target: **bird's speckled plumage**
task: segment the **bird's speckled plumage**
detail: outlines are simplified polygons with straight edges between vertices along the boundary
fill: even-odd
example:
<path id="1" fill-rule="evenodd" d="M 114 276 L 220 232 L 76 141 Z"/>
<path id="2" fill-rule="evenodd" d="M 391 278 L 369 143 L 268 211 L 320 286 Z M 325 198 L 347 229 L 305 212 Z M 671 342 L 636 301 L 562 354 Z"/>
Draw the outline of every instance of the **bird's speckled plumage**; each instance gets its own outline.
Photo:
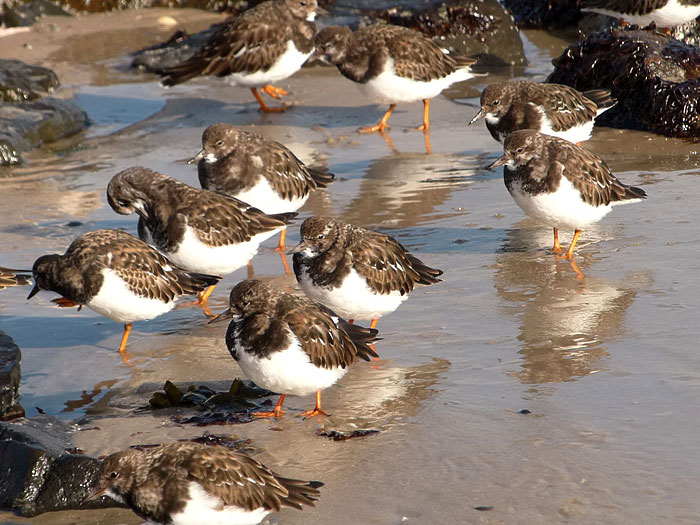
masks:
<path id="1" fill-rule="evenodd" d="M 177 267 L 156 250 L 137 238 L 120 230 L 103 229 L 86 233 L 74 240 L 63 255 L 55 254 L 42 256 L 34 262 L 33 272 L 36 290 L 40 289 L 53 291 L 81 305 L 89 303 L 99 292 L 104 279 L 103 270 L 113 270 L 134 295 L 169 303 L 180 295 L 195 294 L 218 282 L 218 277 L 188 272 Z"/>
<path id="2" fill-rule="evenodd" d="M 194 188 L 160 173 L 141 167 L 133 167 L 116 174 L 109 183 L 107 190 L 108 202 L 117 213 L 124 214 L 136 213 L 140 216 L 139 225 L 140 234 L 148 231 L 155 246 L 166 253 L 175 251 L 185 235 L 185 226 L 191 227 L 201 242 L 212 247 L 217 247 L 250 241 L 255 235 L 283 228 L 294 214 L 267 215 L 257 209 L 237 199 L 212 191 Z"/>
<path id="3" fill-rule="evenodd" d="M 525 81 L 515 81 L 491 84 L 484 89 L 481 95 L 481 109 L 472 121 L 485 117 L 488 130 L 495 139 L 502 143 L 506 136 L 513 131 L 524 129 L 533 129 L 546 133 L 545 128 L 551 126 L 552 131 L 562 133 L 593 121 L 597 115 L 614 106 L 617 101 L 610 97 L 610 91 L 603 89 L 587 91 L 582 93 L 568 86 L 557 84 L 540 83 Z"/>
<path id="4" fill-rule="evenodd" d="M 438 277 L 444 272 L 427 266 L 393 238 L 387 235 L 358 227 L 329 217 L 312 217 L 304 221 L 300 229 L 301 243 L 295 250 L 293 261 L 295 275 L 299 279 L 303 271 L 307 273 L 315 285 L 333 288 L 339 286 L 353 269 L 366 280 L 369 287 L 378 294 L 388 294 L 394 291 L 404 295 L 412 291 L 417 284 L 425 285 L 434 284 L 441 281 Z M 315 255 L 309 256 L 307 251 Z"/>
<path id="5" fill-rule="evenodd" d="M 564 140 L 542 134 L 533 130 L 522 130 L 510 134 L 504 143 L 504 158 L 513 165 L 505 165 L 504 172 L 505 185 L 510 189 L 517 183 L 523 192 L 535 195 L 541 193 L 552 193 L 557 190 L 563 178 L 567 178 L 581 195 L 581 199 L 587 204 L 595 207 L 623 201 L 644 198 L 646 194 L 643 189 L 625 185 L 614 176 L 604 161 L 590 151 Z"/>
<path id="6" fill-rule="evenodd" d="M 247 353 L 259 359 L 269 358 L 271 354 L 290 348 L 292 334 L 298 340 L 302 351 L 307 354 L 312 364 L 319 368 L 346 368 L 359 358 L 369 360 L 377 355 L 369 345 L 377 339 L 377 330 L 362 327 L 339 318 L 332 312 L 310 299 L 275 290 L 261 281 L 250 279 L 237 284 L 231 291 L 227 313 L 233 317 L 226 335 L 227 345 L 235 360 L 240 358 L 234 350 L 239 345 Z"/>
<path id="7" fill-rule="evenodd" d="M 235 507 L 243 511 L 253 512 L 259 509 L 275 512 L 286 506 L 300 509 L 305 505 L 312 507 L 320 494 L 318 488 L 324 484 L 314 481 L 304 481 L 282 477 L 247 455 L 223 447 L 183 442 L 143 449 L 130 449 L 107 456 L 100 467 L 98 492 L 104 490 L 121 498 L 141 517 L 157 524 L 171 523 L 187 506 L 191 483 L 196 483 L 206 495 L 220 501 L 222 517 L 228 508 Z"/>
<path id="8" fill-rule="evenodd" d="M 630 23 L 646 26 L 654 22 L 660 27 L 671 27 L 683 24 L 697 18 L 700 14 L 700 0 L 580 0 L 580 7 L 582 11 L 591 11 L 609 16 L 621 18 Z"/>
<path id="9" fill-rule="evenodd" d="M 198 165 L 199 182 L 202 188 L 218 191 L 236 197 L 241 193 L 251 189 L 265 179 L 280 198 L 290 202 L 307 197 L 313 189 L 324 188 L 334 179 L 335 175 L 305 166 L 288 148 L 277 142 L 268 140 L 257 134 L 248 132 L 229 124 L 218 123 L 209 126 L 202 135 L 202 150 L 196 158 L 200 158 Z M 264 209 L 264 203 L 248 202 L 255 206 Z"/>
<path id="10" fill-rule="evenodd" d="M 410 80 L 426 82 L 445 77 L 460 69 L 473 65 L 475 60 L 464 57 L 455 57 L 444 52 L 438 45 L 418 31 L 403 27 L 385 24 L 378 24 L 358 29 L 353 32 L 347 27 L 333 26 L 325 28 L 316 37 L 316 54 L 336 66 L 342 74 L 354 82 L 365 83 L 382 72 L 388 60 L 393 60 L 396 75 Z"/>
<path id="11" fill-rule="evenodd" d="M 238 16 L 227 19 L 210 38 L 199 52 L 184 62 L 163 71 L 164 78 L 163 85 L 170 86 L 181 83 L 197 76 L 211 75 L 220 77 L 238 73 L 250 74 L 267 71 L 287 52 L 287 43 L 291 40 L 298 52 L 310 55 L 313 51 L 316 26 L 311 21 L 318 7 L 316 0 L 270 0 L 257 5 Z M 264 81 L 259 85 L 264 85 L 268 81 Z"/>

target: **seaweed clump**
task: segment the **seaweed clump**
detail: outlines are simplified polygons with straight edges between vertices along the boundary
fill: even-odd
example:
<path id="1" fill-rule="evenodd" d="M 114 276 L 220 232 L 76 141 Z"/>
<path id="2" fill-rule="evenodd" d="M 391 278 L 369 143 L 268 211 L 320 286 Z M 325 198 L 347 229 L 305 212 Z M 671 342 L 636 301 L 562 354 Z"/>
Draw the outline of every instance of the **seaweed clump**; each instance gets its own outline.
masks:
<path id="1" fill-rule="evenodd" d="M 618 100 L 617 106 L 598 117 L 598 124 L 619 128 L 646 130 L 672 137 L 700 137 L 698 106 L 700 99 L 700 49 L 676 40 L 665 34 L 654 30 L 640 30 L 636 25 L 623 29 L 613 29 L 591 35 L 566 49 L 561 56 L 553 60 L 555 70 L 546 81 L 568 85 L 582 91 L 598 88 L 608 88 Z"/>

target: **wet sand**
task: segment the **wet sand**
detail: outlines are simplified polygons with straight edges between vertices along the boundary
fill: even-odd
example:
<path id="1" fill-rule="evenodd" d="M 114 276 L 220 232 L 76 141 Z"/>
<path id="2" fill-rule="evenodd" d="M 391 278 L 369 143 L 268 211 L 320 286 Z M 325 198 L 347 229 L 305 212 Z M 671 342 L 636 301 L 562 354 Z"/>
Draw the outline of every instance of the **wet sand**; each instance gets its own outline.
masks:
<path id="1" fill-rule="evenodd" d="M 208 432 L 250 438 L 256 457 L 286 475 L 321 480 L 326 484 L 316 509 L 282 511 L 276 519 L 284 524 L 497 523 L 696 523 L 700 521 L 697 399 L 700 377 L 694 322 L 700 307 L 697 246 L 698 145 L 646 133 L 600 128 L 586 146 L 602 156 L 624 182 L 644 187 L 647 201 L 617 208 L 595 227 L 584 232 L 576 254 L 581 279 L 570 263 L 549 255 L 552 230 L 524 217 L 503 186 L 502 173 L 482 169 L 502 152 L 482 125 L 465 125 L 476 111 L 477 91 L 499 75 L 469 81 L 432 102 L 431 154 L 427 155 L 423 134 L 403 129 L 420 124 L 421 104 L 398 107 L 391 120 L 390 143 L 378 135 L 357 135 L 356 128 L 378 121 L 385 108 L 369 104 L 353 85 L 328 68 L 306 68 L 283 84 L 292 92 L 297 107 L 281 115 L 261 115 L 247 89 L 233 89 L 216 79 L 202 79 L 164 91 L 153 76 L 126 71 L 124 53 L 168 36 L 173 28 L 149 35 L 157 18 L 168 15 L 204 27 L 218 17 L 193 11 L 142 11 L 137 26 L 131 13 L 97 14 L 107 46 L 90 46 L 86 19 L 45 19 L 31 34 L 32 50 L 24 47 L 28 33 L 0 39 L 0 58 L 14 57 L 55 68 L 66 87 L 58 95 L 75 97 L 95 122 L 86 134 L 28 154 L 26 166 L 1 171 L 0 230 L 3 266 L 29 267 L 38 255 L 63 250 L 76 235 L 96 228 L 121 227 L 135 234 L 136 219 L 113 214 L 103 193 L 110 176 L 129 166 L 144 165 L 196 185 L 196 169 L 181 161 L 197 153 L 202 129 L 214 121 L 231 122 L 286 144 L 306 161 L 326 166 L 341 179 L 313 197 L 300 214 L 334 213 L 358 224 L 391 233 L 429 264 L 445 269 L 444 283 L 417 291 L 398 311 L 380 320 L 379 365 L 359 364 L 323 396 L 330 417 L 321 422 L 293 417 L 313 404 L 312 397 L 287 399 L 288 414 L 280 420 L 202 429 L 174 424 L 167 413 L 135 412 L 165 380 L 221 386 L 242 374 L 224 347 L 222 325 L 206 325 L 201 310 L 181 307 L 153 321 L 136 323 L 129 342 L 131 362 L 123 365 L 116 351 L 122 327 L 89 311 L 55 310 L 46 292 L 27 302 L 28 287 L 0 291 L 0 328 L 8 332 L 23 350 L 22 403 L 30 416 L 40 409 L 71 420 L 100 413 L 99 429 L 76 432 L 76 445 L 96 456 L 135 444 L 167 441 Z M 539 32 L 525 32 L 529 76 L 541 79 L 566 42 Z M 32 523 L 140 523 L 128 510 L 46 514 Z M 256 274 L 284 288 L 294 284 L 284 273 L 272 239 L 253 261 Z M 314 434 L 320 426 L 328 430 L 378 429 L 380 434 L 337 443 Z M 246 275 L 244 269 L 226 277 L 209 302 L 213 311 L 224 310 L 229 288 Z M 289 245 L 298 241 L 298 228 L 289 229 Z M 1 520 L 27 521 L 4 512 Z"/>

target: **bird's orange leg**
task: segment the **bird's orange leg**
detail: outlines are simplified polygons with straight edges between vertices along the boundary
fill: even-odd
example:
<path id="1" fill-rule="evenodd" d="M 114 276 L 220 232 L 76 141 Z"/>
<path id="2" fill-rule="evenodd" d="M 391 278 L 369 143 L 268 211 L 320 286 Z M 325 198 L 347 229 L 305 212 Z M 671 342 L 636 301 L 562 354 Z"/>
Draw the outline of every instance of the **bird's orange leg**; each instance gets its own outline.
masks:
<path id="1" fill-rule="evenodd" d="M 205 305 L 209 297 L 212 293 L 216 285 L 212 285 L 207 288 L 207 289 L 203 291 L 198 293 L 197 300 L 198 304 Z"/>
<path id="2" fill-rule="evenodd" d="M 328 416 L 328 414 L 321 409 L 321 392 L 319 389 L 316 393 L 316 404 L 315 409 L 309 410 L 302 413 L 301 416 L 305 418 L 319 416 L 319 415 Z"/>
<path id="3" fill-rule="evenodd" d="M 130 357 L 126 350 L 127 341 L 130 333 L 132 329 L 132 323 L 125 323 L 123 335 L 120 344 L 119 348 L 119 352 L 122 357 L 123 362 L 128 362 Z"/>
<path id="4" fill-rule="evenodd" d="M 277 99 L 281 98 L 283 96 L 289 95 L 289 92 L 281 88 L 273 86 L 269 84 L 259 89 L 261 93 L 266 93 L 270 96 Z"/>
<path id="5" fill-rule="evenodd" d="M 272 411 L 264 412 L 254 412 L 251 414 L 255 417 L 262 418 L 273 417 L 277 418 L 286 413 L 282 408 L 283 403 L 286 397 L 286 394 L 281 394 L 280 398 L 279 398 L 278 402 Z"/>
<path id="6" fill-rule="evenodd" d="M 258 102 L 260 106 L 260 110 L 264 112 L 283 112 L 290 107 L 289 103 L 279 107 L 271 107 L 267 106 L 258 92 L 257 88 L 250 88 L 253 94 Z"/>
<path id="7" fill-rule="evenodd" d="M 206 316 L 210 317 L 213 315 L 208 306 L 207 302 L 209 297 L 212 293 L 216 285 L 211 285 L 205 290 L 199 293 L 197 299 L 196 304 L 201 305 Z"/>
<path id="8" fill-rule="evenodd" d="M 556 254 L 560 254 L 563 253 L 563 249 L 559 241 L 558 234 L 558 230 L 557 228 L 553 228 L 554 242 L 553 249 L 552 247 L 552 252 Z"/>
<path id="9" fill-rule="evenodd" d="M 429 119 L 429 113 L 430 99 L 423 99 L 424 107 L 423 124 L 416 129 L 419 131 L 428 131 L 430 126 Z"/>
<path id="10" fill-rule="evenodd" d="M 573 257 L 574 249 L 582 232 L 582 230 L 576 229 L 573 237 L 572 242 L 567 252 L 564 256 L 564 257 L 568 259 L 572 259 Z"/>
<path id="11" fill-rule="evenodd" d="M 247 277 L 248 279 L 252 279 L 254 276 L 254 271 L 252 263 L 252 260 L 249 260 L 247 264 Z"/>
<path id="12" fill-rule="evenodd" d="M 370 326 L 371 329 L 375 329 L 378 322 L 378 318 L 374 318 L 376 319 L 372 319 Z"/>
<path id="13" fill-rule="evenodd" d="M 396 106 L 396 104 L 391 104 L 389 108 L 378 124 L 374 126 L 369 126 L 361 128 L 357 131 L 361 133 L 380 132 L 385 129 L 389 129 L 390 127 L 387 123 L 388 120 Z"/>
<path id="14" fill-rule="evenodd" d="M 279 243 L 276 249 L 278 251 L 284 252 L 285 248 L 285 244 L 286 234 L 287 228 L 286 227 L 281 231 L 280 236 Z"/>

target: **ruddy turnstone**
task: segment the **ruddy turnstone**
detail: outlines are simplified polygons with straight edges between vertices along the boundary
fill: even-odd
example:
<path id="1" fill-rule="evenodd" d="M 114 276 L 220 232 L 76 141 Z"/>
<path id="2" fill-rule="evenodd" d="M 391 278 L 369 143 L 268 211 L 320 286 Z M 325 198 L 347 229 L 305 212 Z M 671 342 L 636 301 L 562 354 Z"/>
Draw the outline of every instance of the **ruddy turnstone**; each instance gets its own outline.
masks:
<path id="1" fill-rule="evenodd" d="M 201 188 L 217 191 L 237 198 L 269 214 L 295 211 L 302 207 L 308 198 L 312 190 L 325 187 L 334 180 L 334 175 L 323 171 L 308 167 L 288 149 L 280 143 L 268 140 L 257 134 L 244 131 L 230 124 L 218 123 L 207 127 L 202 136 L 202 149 L 191 161 L 198 161 L 198 172 Z M 282 231 L 279 248 L 283 249 L 286 229 Z"/>
<path id="2" fill-rule="evenodd" d="M 270 107 L 265 104 L 258 90 L 277 98 L 288 93 L 284 90 L 270 85 L 289 77 L 299 70 L 313 52 L 316 27 L 313 22 L 318 9 L 317 0 L 271 0 L 262 3 L 225 22 L 193 57 L 162 72 L 165 77 L 161 83 L 165 86 L 172 86 L 198 76 L 212 75 L 220 77 L 227 77 L 231 84 L 250 88 L 263 112 L 282 112 L 290 106 Z"/>
<path id="3" fill-rule="evenodd" d="M 606 89 L 593 90 L 582 93 L 568 86 L 557 84 L 540 83 L 525 81 L 494 83 L 486 87 L 481 94 L 481 109 L 471 120 L 470 125 L 484 117 L 488 129 L 494 139 L 502 143 L 509 133 L 522 129 L 532 129 L 576 143 L 590 139 L 596 116 L 613 107 L 618 101 L 610 96 L 610 91 Z"/>
<path id="4" fill-rule="evenodd" d="M 280 511 L 283 506 L 301 509 L 305 505 L 313 507 L 320 494 L 318 488 L 324 484 L 317 481 L 305 481 L 282 477 L 251 457 L 224 447 L 184 442 L 142 449 L 129 449 L 109 455 L 100 466 L 98 484 L 84 501 L 95 499 L 104 494 L 127 505 L 140 517 L 156 524 L 207 525 L 252 525 L 260 523 L 267 514 Z"/>
<path id="5" fill-rule="evenodd" d="M 531 217 L 554 226 L 554 253 L 563 252 L 558 240 L 558 228 L 571 228 L 575 230 L 574 237 L 565 257 L 571 259 L 577 242 L 584 227 L 597 222 L 610 212 L 613 205 L 635 202 L 647 196 L 643 189 L 623 184 L 611 172 L 606 163 L 594 154 L 570 142 L 531 130 L 519 130 L 508 135 L 504 143 L 504 154 L 487 168 L 504 167 L 504 179 L 506 187 L 517 204 Z"/>
<path id="6" fill-rule="evenodd" d="M 476 61 L 469 58 L 452 56 L 427 37 L 416 31 L 403 27 L 383 24 L 365 27 L 352 32 L 348 27 L 332 26 L 323 29 L 316 37 L 316 50 L 313 56 L 337 67 L 344 76 L 356 83 L 364 94 L 376 102 L 391 104 L 388 110 L 377 125 L 360 128 L 360 132 L 382 131 L 389 127 L 387 122 L 397 103 L 424 101 L 423 124 L 417 129 L 426 131 L 429 127 L 429 101 L 454 83 L 472 78 L 470 67 Z"/>
<path id="7" fill-rule="evenodd" d="M 124 357 L 127 340 L 134 321 L 152 319 L 172 309 L 177 298 L 183 295 L 195 294 L 217 283 L 220 277 L 191 272 L 178 268 L 157 251 L 139 239 L 121 230 L 102 229 L 86 233 L 74 240 L 63 255 L 53 254 L 39 257 L 32 266 L 35 285 L 29 295 L 28 300 L 41 290 L 53 291 L 63 296 L 52 301 L 61 307 L 86 306 L 98 313 L 115 321 L 124 323 L 124 331 L 119 350 Z"/>
<path id="8" fill-rule="evenodd" d="M 304 416 L 326 415 L 321 408 L 321 391 L 331 386 L 345 374 L 348 367 L 359 358 L 367 360 L 377 356 L 371 345 L 377 338 L 377 330 L 348 323 L 323 306 L 306 298 L 274 290 L 262 281 L 250 279 L 238 284 L 231 290 L 228 309 L 214 320 L 233 318 L 226 332 L 226 344 L 231 354 L 246 375 L 258 385 L 281 394 L 279 401 L 272 412 L 255 412 L 258 417 L 278 417 L 283 414 L 282 407 L 286 395 L 307 395 L 316 391 L 316 408 L 305 412 Z"/>
<path id="9" fill-rule="evenodd" d="M 219 275 L 228 274 L 247 264 L 257 252 L 260 243 L 285 228 L 288 220 L 297 213 L 268 215 L 240 200 L 213 191 L 194 188 L 155 171 L 142 167 L 132 167 L 120 172 L 113 177 L 107 187 L 108 202 L 115 212 L 126 215 L 136 212 L 139 216 L 139 236 L 148 240 L 178 266 L 190 271 Z M 200 303 L 205 304 L 213 286 L 200 297 Z"/>
<path id="10" fill-rule="evenodd" d="M 332 218 L 315 216 L 305 220 L 300 229 L 301 242 L 289 252 L 294 254 L 293 267 L 298 283 L 307 296 L 345 317 L 352 319 L 372 319 L 371 328 L 376 326 L 378 318 L 397 309 L 417 284 L 428 285 L 438 283 L 443 272 L 427 266 L 393 238 L 387 235 L 347 224 Z"/>
<path id="11" fill-rule="evenodd" d="M 700 16 L 700 0 L 581 0 L 580 5 L 581 10 L 593 12 L 620 19 L 630 24 L 634 24 L 644 27 L 654 22 L 658 27 L 669 28 L 686 23 Z"/>

